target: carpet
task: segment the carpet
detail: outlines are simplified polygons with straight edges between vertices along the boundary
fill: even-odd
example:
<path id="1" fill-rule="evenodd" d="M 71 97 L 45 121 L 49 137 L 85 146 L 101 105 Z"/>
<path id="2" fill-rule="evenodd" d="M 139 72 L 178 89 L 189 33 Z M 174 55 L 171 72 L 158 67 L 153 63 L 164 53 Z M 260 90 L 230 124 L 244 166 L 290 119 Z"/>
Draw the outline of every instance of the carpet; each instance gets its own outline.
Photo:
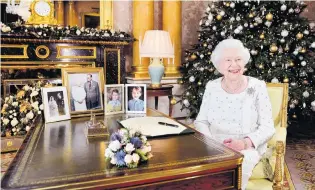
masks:
<path id="1" fill-rule="evenodd" d="M 296 190 L 315 190 L 315 139 L 303 139 L 289 138 L 287 139 L 285 159 L 289 170 L 290 175 Z"/>

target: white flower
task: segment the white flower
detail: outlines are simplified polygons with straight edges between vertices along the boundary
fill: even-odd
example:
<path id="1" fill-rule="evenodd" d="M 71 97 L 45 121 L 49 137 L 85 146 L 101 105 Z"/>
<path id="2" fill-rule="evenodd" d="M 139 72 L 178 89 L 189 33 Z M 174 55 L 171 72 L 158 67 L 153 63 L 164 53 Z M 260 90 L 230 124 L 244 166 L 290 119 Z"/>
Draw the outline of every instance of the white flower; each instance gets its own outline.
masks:
<path id="1" fill-rule="evenodd" d="M 139 155 L 135 153 L 133 153 L 132 156 L 133 161 L 136 163 L 138 163 L 138 162 L 140 159 Z"/>
<path id="2" fill-rule="evenodd" d="M 146 136 L 142 135 L 144 136 L 141 136 L 141 139 L 144 144 L 145 142 L 146 144 L 147 140 Z"/>
<path id="3" fill-rule="evenodd" d="M 40 103 L 37 101 L 31 104 L 32 106 L 35 110 L 39 110 L 38 104 Z"/>
<path id="4" fill-rule="evenodd" d="M 29 119 L 33 119 L 34 115 L 32 111 L 30 111 L 27 115 L 26 113 L 26 117 Z"/>
<path id="5" fill-rule="evenodd" d="M 15 107 L 18 106 L 18 102 L 14 102 L 11 104 Z"/>
<path id="6" fill-rule="evenodd" d="M 14 117 L 11 115 L 8 117 L 11 119 Z"/>
<path id="7" fill-rule="evenodd" d="M 114 165 L 118 162 L 117 161 L 116 157 L 113 156 L 111 159 L 110 163 Z"/>
<path id="8" fill-rule="evenodd" d="M 38 95 L 38 91 L 34 90 L 33 90 L 30 96 L 33 97 Z"/>
<path id="9" fill-rule="evenodd" d="M 111 35 L 107 33 L 107 32 L 103 34 L 103 36 L 108 37 Z"/>
<path id="10" fill-rule="evenodd" d="M 108 148 L 109 148 L 113 151 L 115 152 L 121 148 L 121 144 L 118 140 L 114 140 L 116 141 L 112 141 L 109 145 Z"/>
<path id="11" fill-rule="evenodd" d="M 105 151 L 105 157 L 110 158 L 112 158 L 115 154 L 110 150 L 112 149 L 107 148 Z"/>
<path id="12" fill-rule="evenodd" d="M 42 103 L 39 107 L 41 109 L 39 110 L 44 110 L 44 107 Z"/>
<path id="13" fill-rule="evenodd" d="M 124 159 L 124 161 L 128 164 L 129 164 L 133 161 L 133 157 L 129 154 L 127 154 Z"/>
<path id="14" fill-rule="evenodd" d="M 44 24 L 44 27 L 48 27 L 48 24 Z"/>
<path id="15" fill-rule="evenodd" d="M 129 153 L 130 153 L 135 150 L 134 145 L 130 143 L 127 143 L 126 147 L 125 148 L 126 152 Z"/>
<path id="16" fill-rule="evenodd" d="M 31 127 L 30 126 L 26 126 L 26 131 L 29 131 Z"/>
<path id="17" fill-rule="evenodd" d="M 76 30 L 76 34 L 79 36 L 81 33 L 81 31 L 80 30 Z"/>
<path id="18" fill-rule="evenodd" d="M 31 88 L 27 85 L 26 85 L 23 87 L 25 91 L 27 91 Z"/>
<path id="19" fill-rule="evenodd" d="M 39 27 L 42 28 L 43 28 L 43 24 L 40 24 Z"/>
<path id="20" fill-rule="evenodd" d="M 145 146 L 140 150 L 145 154 L 151 151 L 151 146 Z"/>
<path id="21" fill-rule="evenodd" d="M 6 125 L 10 122 L 10 120 L 6 118 L 4 119 L 3 120 L 3 124 Z"/>
<path id="22" fill-rule="evenodd" d="M 122 128 L 118 131 L 121 136 L 125 136 L 129 133 L 128 132 L 126 129 Z"/>
<path id="23" fill-rule="evenodd" d="M 136 132 L 136 130 L 132 129 L 130 129 L 129 132 L 129 137 L 133 137 Z"/>
<path id="24" fill-rule="evenodd" d="M 13 127 L 17 125 L 19 123 L 17 119 L 15 117 L 11 122 L 11 124 Z"/>

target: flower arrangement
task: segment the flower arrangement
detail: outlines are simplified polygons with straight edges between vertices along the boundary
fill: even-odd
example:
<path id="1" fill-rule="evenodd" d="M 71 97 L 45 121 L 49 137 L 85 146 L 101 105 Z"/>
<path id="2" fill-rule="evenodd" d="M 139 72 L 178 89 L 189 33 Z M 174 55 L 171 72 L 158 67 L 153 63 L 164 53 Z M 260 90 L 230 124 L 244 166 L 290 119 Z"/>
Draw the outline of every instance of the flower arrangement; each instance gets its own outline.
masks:
<path id="1" fill-rule="evenodd" d="M 130 130 L 125 128 L 121 128 L 116 132 L 111 135 L 109 144 L 105 151 L 106 160 L 110 161 L 110 163 L 117 166 L 117 167 L 121 167 L 136 168 L 140 162 L 148 161 L 153 156 L 151 153 L 151 146 L 146 137 L 138 131 Z"/>
<path id="2" fill-rule="evenodd" d="M 67 26 L 66 27 L 60 26 L 53 26 L 45 24 L 35 25 L 24 25 L 20 22 L 14 22 L 7 25 L 0 23 L 0 28 L 2 32 L 2 36 L 4 34 L 28 37 L 55 39 L 72 38 L 81 39 L 79 38 L 86 39 L 97 40 L 101 39 L 106 40 L 123 41 L 127 40 L 132 42 L 132 37 L 128 34 L 124 32 L 120 31 L 116 31 L 113 29 L 105 29 L 89 28 L 74 26 L 73 27 Z"/>
<path id="3" fill-rule="evenodd" d="M 7 136 L 5 137 L 20 135 L 25 135 L 30 129 L 31 125 L 36 117 L 38 115 L 42 114 L 42 110 L 44 109 L 42 102 L 42 99 L 40 91 L 43 86 L 51 85 L 46 82 L 37 81 L 39 82 L 34 82 L 24 86 L 23 88 L 18 90 L 16 94 L 5 97 L 4 101 L 1 102 L 1 137 Z"/>

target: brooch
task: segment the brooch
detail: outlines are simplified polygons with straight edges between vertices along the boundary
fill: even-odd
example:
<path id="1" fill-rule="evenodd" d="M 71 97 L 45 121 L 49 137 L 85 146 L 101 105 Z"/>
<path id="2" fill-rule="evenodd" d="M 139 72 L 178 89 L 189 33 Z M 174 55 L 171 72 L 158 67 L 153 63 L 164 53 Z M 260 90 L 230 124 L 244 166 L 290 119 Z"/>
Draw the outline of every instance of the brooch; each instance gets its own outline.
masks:
<path id="1" fill-rule="evenodd" d="M 251 87 L 247 89 L 247 94 L 249 95 L 253 95 L 255 91 L 256 90 L 252 87 Z"/>

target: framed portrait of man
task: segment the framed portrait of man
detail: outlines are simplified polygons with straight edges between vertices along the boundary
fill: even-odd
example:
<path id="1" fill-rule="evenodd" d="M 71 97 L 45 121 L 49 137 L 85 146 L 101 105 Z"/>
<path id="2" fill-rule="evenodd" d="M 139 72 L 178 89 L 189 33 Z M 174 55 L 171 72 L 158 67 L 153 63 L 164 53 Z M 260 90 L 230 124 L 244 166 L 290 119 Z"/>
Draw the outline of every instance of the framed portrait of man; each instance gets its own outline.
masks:
<path id="1" fill-rule="evenodd" d="M 147 99 L 146 94 L 146 84 L 127 84 L 125 85 L 126 97 L 126 113 L 146 113 L 146 103 Z"/>
<path id="2" fill-rule="evenodd" d="M 62 77 L 63 85 L 67 87 L 68 96 L 69 100 L 70 110 L 71 115 L 85 115 L 92 112 L 99 112 L 103 111 L 103 97 L 104 77 L 103 68 L 69 68 L 65 69 L 62 69 Z"/>
<path id="3" fill-rule="evenodd" d="M 70 114 L 68 100 L 67 92 L 66 87 L 50 87 L 48 88 L 42 88 L 42 93 L 44 109 L 45 121 L 47 123 L 70 119 Z"/>
<path id="4" fill-rule="evenodd" d="M 122 84 L 117 84 L 113 85 L 105 85 L 104 95 L 105 107 L 105 115 L 109 115 L 113 114 L 124 113 L 124 85 Z"/>

